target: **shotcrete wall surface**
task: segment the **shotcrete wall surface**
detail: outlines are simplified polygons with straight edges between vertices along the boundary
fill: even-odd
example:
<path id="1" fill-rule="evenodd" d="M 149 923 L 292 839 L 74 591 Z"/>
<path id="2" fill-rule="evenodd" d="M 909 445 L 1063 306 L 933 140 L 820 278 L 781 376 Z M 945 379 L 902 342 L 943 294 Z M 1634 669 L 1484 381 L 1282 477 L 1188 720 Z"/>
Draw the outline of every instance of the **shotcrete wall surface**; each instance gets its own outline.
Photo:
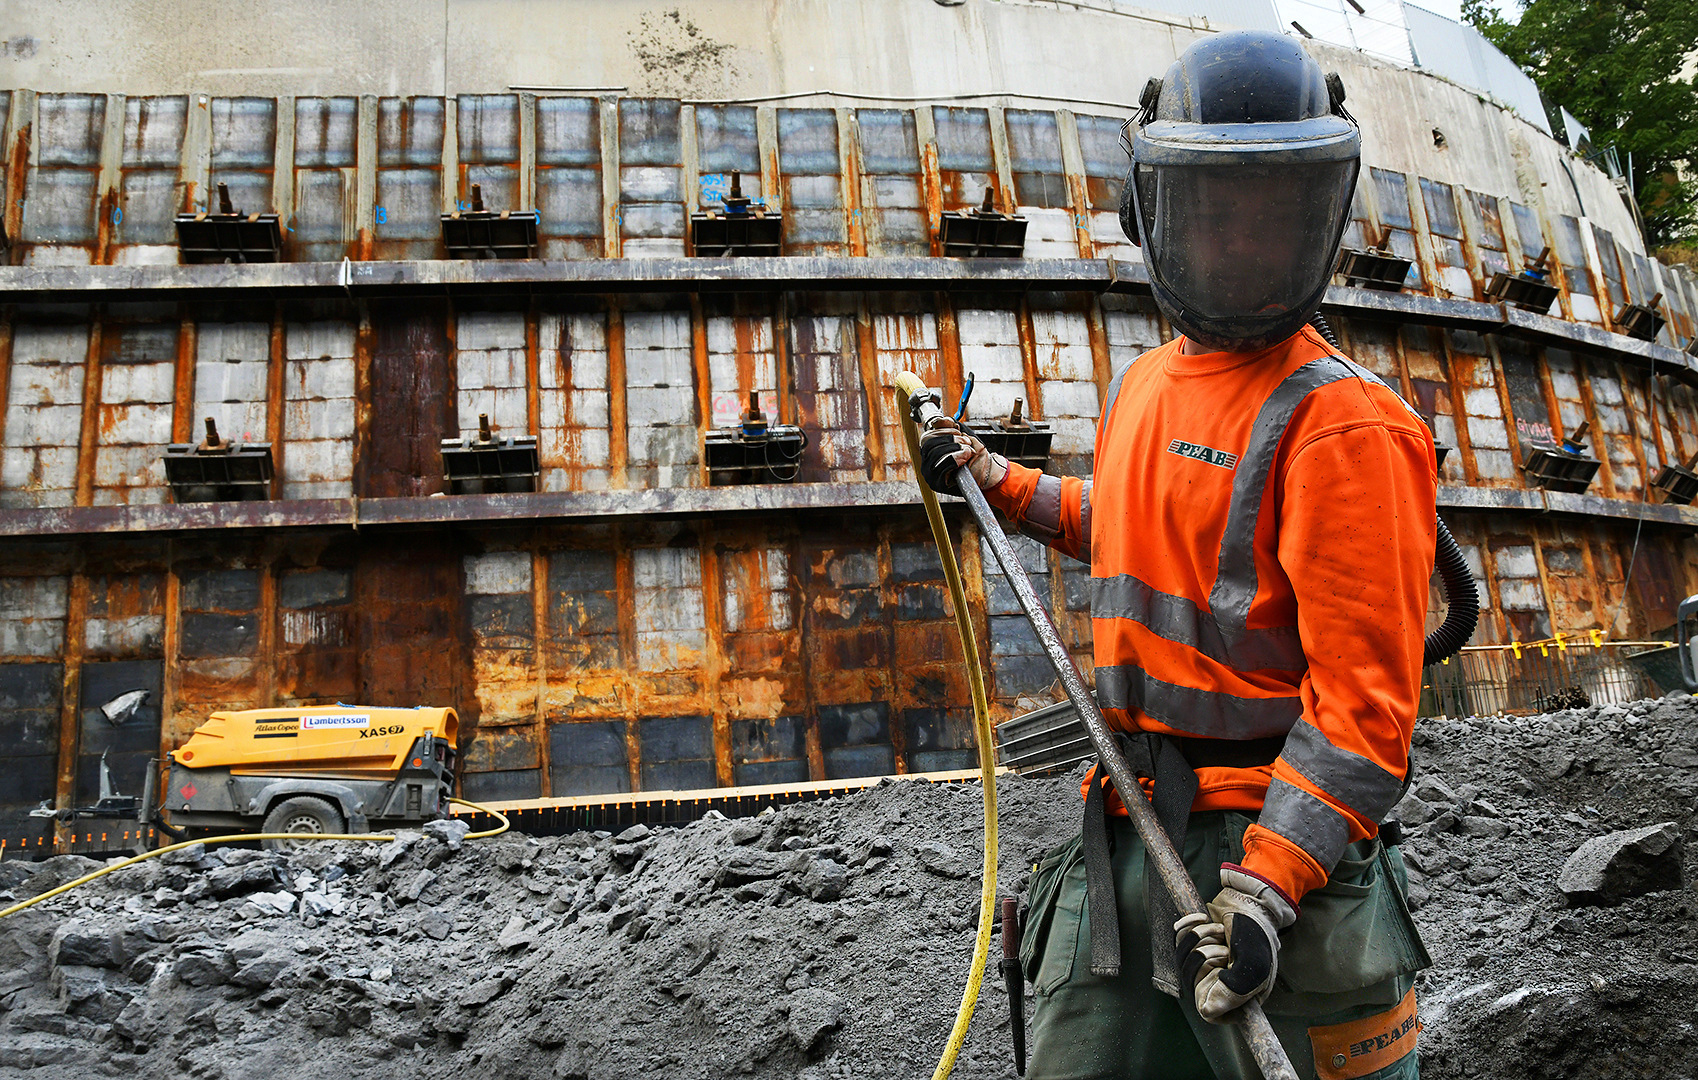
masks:
<path id="1" fill-rule="evenodd" d="M 390 845 L 327 845 L 289 857 L 228 848 L 192 850 L 134 868 L 0 922 L 0 1076 L 201 1078 L 489 1075 L 523 1078 L 889 1077 L 929 1074 L 948 1031 L 969 964 L 978 909 L 982 795 L 977 785 L 890 781 L 856 796 L 675 828 L 449 843 L 411 833 Z M 1420 1071 L 1425 1080 L 1691 1079 L 1698 1057 L 1692 986 L 1698 967 L 1693 881 L 1698 707 L 1685 698 L 1527 717 L 1424 721 L 1417 727 L 1412 792 L 1398 807 L 1415 921 L 1435 964 L 1418 977 Z M 1031 864 L 1077 831 L 1081 810 L 1078 773 L 1058 779 L 1001 778 L 1001 894 L 1021 896 Z M 1580 846 L 1626 829 L 1662 839 L 1639 878 L 1653 887 L 1571 899 L 1566 864 Z M 955 1076 L 1013 1076 L 1008 1004 L 993 970 L 986 982 Z M 97 865 L 75 856 L 0 866 L 0 899 L 32 895 Z M 1048 949 L 1087 950 L 1087 934 Z"/>

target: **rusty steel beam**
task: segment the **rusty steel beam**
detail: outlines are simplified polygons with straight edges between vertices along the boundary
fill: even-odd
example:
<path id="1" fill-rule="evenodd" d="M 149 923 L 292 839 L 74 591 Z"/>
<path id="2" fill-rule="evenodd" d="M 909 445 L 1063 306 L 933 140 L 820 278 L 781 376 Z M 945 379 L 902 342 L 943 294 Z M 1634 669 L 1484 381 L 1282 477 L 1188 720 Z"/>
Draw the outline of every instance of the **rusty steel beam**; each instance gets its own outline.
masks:
<path id="1" fill-rule="evenodd" d="M 11 302 L 106 303 L 117 292 L 127 301 L 285 297 L 290 299 L 647 293 L 664 292 L 883 291 L 1072 291 L 1149 293 L 1147 271 L 1142 265 L 1107 259 L 958 259 L 915 256 L 789 256 L 783 257 L 355 262 L 344 285 L 338 263 L 154 266 L 0 266 L 0 290 Z M 1339 315 L 1418 323 L 1517 336 L 1530 341 L 1611 356 L 1639 369 L 1655 368 L 1698 387 L 1698 362 L 1680 351 L 1582 324 L 1527 312 L 1508 305 L 1334 286 L 1328 290 L 1321 310 Z"/>
<path id="2" fill-rule="evenodd" d="M 623 518 L 911 508 L 920 504 L 916 488 L 909 480 L 600 491 L 183 504 L 91 506 L 0 510 L 0 538 L 145 533 L 185 533 L 237 529 L 370 528 L 619 519 Z M 1524 489 L 1456 485 L 1439 487 L 1438 508 L 1449 511 L 1576 515 L 1604 521 L 1639 520 L 1698 530 L 1698 507 Z M 945 506 L 959 507 L 959 500 L 946 496 Z"/>
<path id="3" fill-rule="evenodd" d="M 1498 511 L 1536 513 L 1545 511 L 1544 492 L 1533 489 L 1441 485 L 1438 489 L 1437 502 L 1439 510 L 1476 511 Z"/>
<path id="4" fill-rule="evenodd" d="M 1387 320 L 1410 321 L 1485 333 L 1501 331 L 1506 324 L 1505 305 L 1457 299 L 1443 299 L 1419 293 L 1382 291 L 1346 286 L 1329 286 L 1322 303 L 1323 313 Z"/>
<path id="5" fill-rule="evenodd" d="M 775 289 L 859 291 L 914 291 L 933 288 L 985 289 L 1105 290 L 1110 284 L 1106 261 L 1071 259 L 964 259 L 909 256 L 787 256 L 757 257 L 560 260 L 451 260 L 357 261 L 349 265 L 349 279 L 343 283 L 340 263 L 209 264 L 169 266 L 0 267 L 0 290 L 13 302 L 109 301 L 116 291 L 126 300 L 211 299 L 226 296 L 281 295 L 289 298 L 478 295 L 644 292 L 769 292 Z M 1123 287 L 1147 283 L 1140 266 L 1121 265 L 1118 279 Z"/>
<path id="6" fill-rule="evenodd" d="M 80 750 L 81 680 L 85 649 L 86 626 L 90 586 L 86 570 L 80 564 L 71 573 L 68 586 L 61 689 L 55 807 L 60 809 L 75 806 L 77 801 L 76 778 Z M 70 831 L 64 823 L 54 822 L 55 846 L 65 843 Z"/>
<path id="7" fill-rule="evenodd" d="M 161 504 L 28 508 L 0 511 L 0 537 L 190 531 L 241 528 L 270 528 L 357 525 L 355 500 L 349 499 L 217 503 Z"/>
<path id="8" fill-rule="evenodd" d="M 1690 383 L 1694 367 L 1693 359 L 1679 350 L 1604 330 L 1589 324 L 1573 322 L 1527 311 L 1505 304 L 1503 310 L 1503 331 L 1536 343 L 1553 345 L 1611 357 L 1632 368 L 1674 375 Z"/>

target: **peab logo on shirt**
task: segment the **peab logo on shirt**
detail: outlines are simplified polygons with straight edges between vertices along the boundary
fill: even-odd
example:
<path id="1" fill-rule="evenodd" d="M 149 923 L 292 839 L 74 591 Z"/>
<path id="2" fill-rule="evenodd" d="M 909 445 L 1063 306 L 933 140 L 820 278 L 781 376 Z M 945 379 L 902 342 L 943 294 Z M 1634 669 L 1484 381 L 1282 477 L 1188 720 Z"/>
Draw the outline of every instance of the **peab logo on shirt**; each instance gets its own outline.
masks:
<path id="1" fill-rule="evenodd" d="M 1169 444 L 1168 452 L 1231 470 L 1235 469 L 1239 459 L 1237 455 L 1176 439 Z"/>

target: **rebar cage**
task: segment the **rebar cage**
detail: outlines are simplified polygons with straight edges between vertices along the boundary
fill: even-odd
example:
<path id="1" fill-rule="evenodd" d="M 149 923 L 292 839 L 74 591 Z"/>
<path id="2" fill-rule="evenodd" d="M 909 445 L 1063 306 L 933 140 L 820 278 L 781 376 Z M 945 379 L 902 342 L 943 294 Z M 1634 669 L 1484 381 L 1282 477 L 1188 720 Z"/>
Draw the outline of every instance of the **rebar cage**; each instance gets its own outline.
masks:
<path id="1" fill-rule="evenodd" d="M 1576 645 L 1561 648 L 1554 646 L 1522 646 L 1519 658 L 1512 649 L 1467 650 L 1445 663 L 1430 665 L 1424 671 L 1418 716 L 1468 716 L 1504 713 L 1536 713 L 1590 705 L 1619 704 L 1663 695 L 1664 691 L 1641 668 L 1627 662 L 1619 649 Z"/>

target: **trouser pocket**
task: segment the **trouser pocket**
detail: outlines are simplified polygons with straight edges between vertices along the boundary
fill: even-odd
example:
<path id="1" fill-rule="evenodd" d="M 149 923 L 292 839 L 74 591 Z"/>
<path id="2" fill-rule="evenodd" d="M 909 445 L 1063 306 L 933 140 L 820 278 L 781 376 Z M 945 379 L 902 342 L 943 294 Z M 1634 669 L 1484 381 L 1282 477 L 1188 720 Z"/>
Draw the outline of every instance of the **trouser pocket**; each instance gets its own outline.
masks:
<path id="1" fill-rule="evenodd" d="M 1021 938 L 1020 952 L 1023 969 L 1039 994 L 1045 994 L 1068 979 L 1073 965 L 1085 895 L 1081 838 L 1075 838 L 1052 851 L 1040 861 L 1031 878 L 1026 919 Z"/>
<path id="2" fill-rule="evenodd" d="M 1401 875 L 1401 859 L 1374 838 L 1350 844 L 1325 885 L 1304 895 L 1296 924 L 1280 936 L 1278 988 L 1299 994 L 1340 994 L 1404 978 L 1432 964 L 1408 911 Z"/>

